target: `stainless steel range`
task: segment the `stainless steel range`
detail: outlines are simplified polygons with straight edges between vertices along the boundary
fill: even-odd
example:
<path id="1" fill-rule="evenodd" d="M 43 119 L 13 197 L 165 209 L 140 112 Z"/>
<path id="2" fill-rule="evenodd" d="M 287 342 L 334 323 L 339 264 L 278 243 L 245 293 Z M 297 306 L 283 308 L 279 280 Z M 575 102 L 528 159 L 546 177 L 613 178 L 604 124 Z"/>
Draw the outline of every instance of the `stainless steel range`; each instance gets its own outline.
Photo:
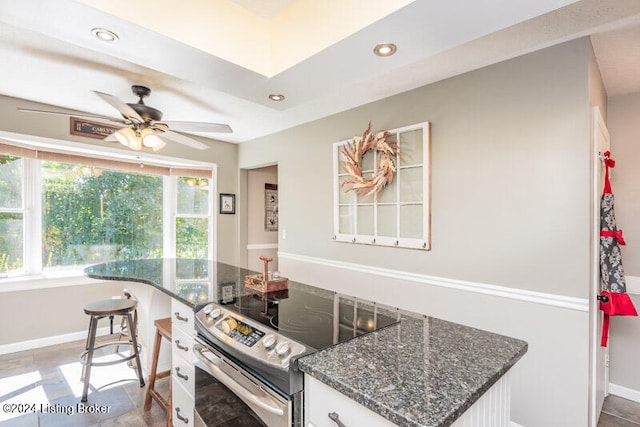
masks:
<path id="1" fill-rule="evenodd" d="M 303 375 L 297 368 L 297 359 L 302 356 L 397 322 L 397 313 L 391 309 L 310 286 L 290 282 L 288 290 L 264 294 L 252 293 L 243 286 L 233 285 L 234 292 L 226 292 L 225 298 L 203 305 L 196 313 L 197 342 L 194 351 L 198 359 L 196 366 L 196 411 L 206 425 L 281 426 L 303 426 Z M 215 387 L 217 397 L 225 392 L 224 404 L 210 399 Z M 222 420 L 229 418 L 231 424 L 223 424 Z"/>

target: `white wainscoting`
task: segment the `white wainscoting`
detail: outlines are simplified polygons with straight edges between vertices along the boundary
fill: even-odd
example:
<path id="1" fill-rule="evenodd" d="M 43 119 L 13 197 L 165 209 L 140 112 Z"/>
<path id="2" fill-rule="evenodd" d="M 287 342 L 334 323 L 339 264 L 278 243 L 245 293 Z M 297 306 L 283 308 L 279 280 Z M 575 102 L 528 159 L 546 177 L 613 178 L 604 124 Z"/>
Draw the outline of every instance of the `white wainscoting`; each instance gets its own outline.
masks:
<path id="1" fill-rule="evenodd" d="M 482 294 L 559 307 L 569 309 L 588 312 L 589 308 L 589 301 L 584 298 L 578 298 L 506 287 L 498 285 L 471 282 L 402 271 L 325 259 L 282 252 L 278 252 L 279 259 L 293 260 L 350 271 L 359 272 L 406 281 L 418 282 L 440 287 Z"/>

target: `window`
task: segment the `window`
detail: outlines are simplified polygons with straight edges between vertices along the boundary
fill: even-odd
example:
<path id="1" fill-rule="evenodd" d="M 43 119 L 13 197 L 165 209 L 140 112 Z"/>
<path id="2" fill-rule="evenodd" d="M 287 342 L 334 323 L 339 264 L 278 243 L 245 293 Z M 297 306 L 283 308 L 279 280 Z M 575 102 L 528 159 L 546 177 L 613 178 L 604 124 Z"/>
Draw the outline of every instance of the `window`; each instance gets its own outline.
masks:
<path id="1" fill-rule="evenodd" d="M 42 270 L 117 260 L 162 257 L 163 205 L 163 177 L 73 164 L 46 161 L 41 163 L 42 189 Z"/>
<path id="2" fill-rule="evenodd" d="M 176 257 L 181 258 L 208 258 L 209 217 L 211 208 L 208 179 L 189 177 L 179 177 L 177 181 L 177 206 L 175 227 L 176 231 Z"/>
<path id="3" fill-rule="evenodd" d="M 66 269 L 78 269 L 88 264 L 128 259 L 170 257 L 209 258 L 213 252 L 213 197 L 209 187 L 213 182 L 211 169 L 174 169 L 149 165 L 142 168 L 138 164 L 40 152 L 33 154 L 34 150 L 20 149 L 0 144 L 0 158 L 0 277 L 13 276 Z M 16 156 L 15 150 L 26 156 Z"/>
<path id="4" fill-rule="evenodd" d="M 21 270 L 23 266 L 24 217 L 25 211 L 23 189 L 24 161 L 19 157 L 4 155 L 0 155 L 0 275 L 11 270 Z"/>
<path id="5" fill-rule="evenodd" d="M 397 144 L 400 153 L 396 160 L 397 167 L 393 181 L 384 188 L 376 201 L 373 193 L 362 197 L 351 191 L 347 191 L 344 184 L 351 177 L 343 168 L 344 156 L 341 152 L 341 148 L 350 141 L 341 141 L 333 145 L 334 173 L 334 241 L 430 250 L 430 159 L 430 124 L 427 122 L 388 131 L 387 142 Z M 362 174 L 365 178 L 373 176 L 378 165 L 376 152 L 372 150 L 366 153 L 362 160 Z"/>

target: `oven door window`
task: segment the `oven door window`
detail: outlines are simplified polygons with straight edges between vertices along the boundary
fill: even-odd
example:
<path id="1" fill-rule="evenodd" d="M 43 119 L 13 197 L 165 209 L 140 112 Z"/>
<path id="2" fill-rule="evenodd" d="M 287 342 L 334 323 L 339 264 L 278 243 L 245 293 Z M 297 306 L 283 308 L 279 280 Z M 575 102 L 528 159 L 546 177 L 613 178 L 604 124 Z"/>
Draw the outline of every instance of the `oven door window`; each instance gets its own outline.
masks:
<path id="1" fill-rule="evenodd" d="M 245 404 L 243 400 L 205 371 L 196 366 L 195 403 L 196 411 L 206 426 L 211 427 L 265 427 L 267 426 L 251 408 Z"/>

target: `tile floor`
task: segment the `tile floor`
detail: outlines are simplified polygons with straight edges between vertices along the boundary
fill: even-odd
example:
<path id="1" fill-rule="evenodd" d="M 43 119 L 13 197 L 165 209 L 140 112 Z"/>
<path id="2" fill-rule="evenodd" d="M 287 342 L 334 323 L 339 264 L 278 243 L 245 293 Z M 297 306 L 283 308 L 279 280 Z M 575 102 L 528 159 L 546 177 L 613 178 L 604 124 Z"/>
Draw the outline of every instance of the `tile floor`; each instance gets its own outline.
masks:
<path id="1" fill-rule="evenodd" d="M 602 413 L 599 420 L 598 427 L 640 427 L 640 403 L 635 402 L 612 395 L 610 395 L 605 400 Z"/>
<path id="2" fill-rule="evenodd" d="M 75 427 L 96 426 L 107 427 L 124 426 L 129 427 L 166 426 L 166 417 L 164 411 L 154 402 L 149 413 L 143 410 L 146 387 L 140 388 L 135 371 L 123 363 L 106 367 L 96 367 L 91 370 L 91 386 L 86 406 L 79 403 L 82 392 L 82 384 L 80 380 L 81 366 L 77 359 L 84 348 L 84 340 L 39 349 L 20 352 L 0 356 L 0 404 L 23 404 L 27 404 L 26 413 L 8 413 L 4 410 L 0 411 L 0 427 Z M 169 378 L 163 378 L 156 381 L 156 389 L 165 395 L 168 391 Z M 87 411 L 102 409 L 107 413 L 79 413 L 83 410 Z M 99 338 L 101 340 L 116 340 L 115 336 Z M 113 357 L 113 346 L 108 354 L 102 358 Z M 32 411 L 34 404 L 36 411 Z"/>
<path id="3" fill-rule="evenodd" d="M 149 413 L 143 410 L 146 388 L 140 388 L 133 369 L 129 368 L 125 363 L 104 368 L 94 368 L 87 408 L 103 407 L 108 413 L 100 414 L 78 412 L 82 390 L 80 378 L 81 366 L 77 360 L 84 347 L 84 340 L 0 356 L 0 403 L 35 405 L 37 410 L 22 414 L 0 411 L 0 427 L 99 427 L 148 427 L 166 426 L 166 416 L 160 407 L 154 402 Z M 606 399 L 598 427 L 640 427 L 640 404 L 612 395 Z M 157 381 L 157 389 L 165 395 L 168 390 L 168 377 Z M 104 337 L 99 340 L 114 340 L 114 337 Z"/>

